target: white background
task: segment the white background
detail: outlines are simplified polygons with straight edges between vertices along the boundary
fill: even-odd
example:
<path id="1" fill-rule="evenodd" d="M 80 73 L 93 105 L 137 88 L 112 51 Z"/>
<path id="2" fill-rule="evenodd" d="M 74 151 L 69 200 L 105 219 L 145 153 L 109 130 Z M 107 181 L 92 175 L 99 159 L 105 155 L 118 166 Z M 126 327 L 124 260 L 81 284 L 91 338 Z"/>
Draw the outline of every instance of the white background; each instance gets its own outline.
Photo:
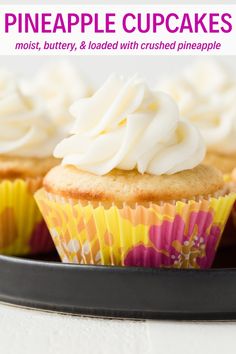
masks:
<path id="1" fill-rule="evenodd" d="M 161 4 L 161 3 L 166 4 L 198 4 L 196 5 L 205 4 L 232 4 L 236 3 L 236 0 L 230 0 L 226 1 L 222 0 L 158 0 L 128 0 L 130 1 L 124 0 L 20 0 L 22 1 L 16 0 L 1 0 L 1 4 L 158 4 L 156 3 Z"/>
<path id="2" fill-rule="evenodd" d="M 69 60 L 79 67 L 81 73 L 94 85 L 98 86 L 113 72 L 124 74 L 129 76 L 133 74 L 138 73 L 146 78 L 151 85 L 157 83 L 163 76 L 175 74 L 180 70 L 188 65 L 195 60 L 201 60 L 201 57 L 188 56 L 180 57 L 175 56 L 169 57 L 161 57 L 117 56 L 102 56 L 70 57 L 69 59 L 66 57 L 44 57 L 40 56 L 36 57 L 22 56 L 1 56 L 1 65 L 8 67 L 20 74 L 31 76 L 44 64 L 48 62 L 54 62 L 62 60 Z M 236 73 L 236 56 L 218 56 L 217 60 L 222 61 L 228 67 Z"/>
<path id="3" fill-rule="evenodd" d="M 85 33 L 79 32 L 80 25 L 70 33 L 58 31 L 48 34 L 44 33 L 39 30 L 36 34 L 31 31 L 25 34 L 24 29 L 22 33 L 18 30 L 19 20 L 10 28 L 9 33 L 1 32 L 0 50 L 1 54 L 18 55 L 27 55 L 31 54 L 36 55 L 52 55 L 54 54 L 61 55 L 66 52 L 65 56 L 71 54 L 84 55 L 135 55 L 183 55 L 189 54 L 198 55 L 208 55 L 213 54 L 218 55 L 225 54 L 229 55 L 233 54 L 236 55 L 235 41 L 236 33 L 235 21 L 236 17 L 236 7 L 233 3 L 229 6 L 222 3 L 221 6 L 205 4 L 197 9 L 193 3 L 188 5 L 180 4 L 175 4 L 174 11 L 181 17 L 186 11 L 192 20 L 197 11 L 200 15 L 205 12 L 207 18 L 211 12 L 221 14 L 230 12 L 231 17 L 232 30 L 228 33 L 203 33 L 200 29 L 198 33 L 183 32 L 169 33 L 164 25 L 158 26 L 157 33 L 150 31 L 144 35 L 137 30 L 133 33 L 126 33 L 122 26 L 122 20 L 125 14 L 130 11 L 130 5 L 123 5 L 119 6 L 112 3 L 109 7 L 109 11 L 116 14 L 115 27 L 116 33 L 95 33 L 95 20 L 91 25 L 87 27 Z M 77 3 L 77 6 L 72 4 L 54 6 L 48 2 L 46 7 L 37 3 L 37 8 L 31 4 L 27 6 L 22 5 L 16 6 L 11 4 L 3 7 L 0 13 L 0 22 L 3 26 L 4 22 L 5 12 L 15 13 L 18 18 L 18 14 L 27 12 L 34 16 L 36 11 L 40 14 L 46 11 L 51 13 L 50 20 L 51 24 L 50 29 L 52 28 L 57 13 L 63 13 L 66 19 L 68 12 L 89 12 L 93 16 L 98 12 L 98 27 L 104 29 L 105 18 L 108 8 L 105 4 L 99 6 L 88 2 L 82 6 Z M 173 7 L 169 4 L 142 4 L 137 2 L 131 9 L 135 16 L 139 13 L 143 13 L 141 24 L 145 23 L 147 13 L 153 14 L 158 10 L 165 16 L 173 11 Z M 157 43 L 161 41 L 176 44 L 174 50 L 152 50 L 148 47 L 143 51 L 141 44 Z M 55 45 L 55 42 L 69 43 L 74 42 L 78 51 L 72 52 L 63 50 L 56 48 L 44 48 L 45 41 Z M 220 43 L 220 49 L 202 50 L 191 49 L 193 43 L 201 44 L 205 43 L 205 45 L 216 43 Z M 117 44 L 116 50 L 110 50 L 106 48 L 99 50 L 90 49 L 88 43 L 96 44 L 107 43 Z M 139 45 L 138 49 L 131 49 L 121 50 L 120 45 L 129 41 L 137 41 Z M 41 52 L 28 47 L 29 43 L 36 43 L 39 42 Z M 190 43 L 190 48 L 178 50 L 179 44 Z M 26 48 L 19 50 L 15 50 L 16 44 L 26 45 Z M 137 20 L 129 19 L 128 23 L 137 26 Z M 86 40 L 86 49 L 80 49 L 80 45 Z M 181 24 L 180 18 L 175 24 Z M 220 19 L 218 27 L 222 26 Z M 206 28 L 208 27 L 207 20 L 205 22 Z"/>
<path id="4" fill-rule="evenodd" d="M 155 84 L 160 79 L 167 74 L 172 75 L 183 68 L 197 58 L 193 56 L 171 57 L 166 56 L 162 57 L 155 56 L 149 57 L 145 56 L 136 56 L 132 57 L 128 56 L 91 56 L 77 57 L 70 57 L 71 61 L 76 64 L 79 68 L 92 83 L 99 86 L 111 72 L 122 73 L 126 75 L 130 75 L 136 73 L 143 75 L 151 84 Z M 89 4 L 162 4 L 196 4 L 196 10 L 201 9 L 201 4 L 236 4 L 236 0 L 226 1 L 222 0 L 152 0 L 90 0 L 47 0 L 1 0 L 1 4 Z M 52 61 L 67 59 L 66 57 L 44 57 L 40 56 L 36 57 L 22 56 L 15 57 L 11 56 L 1 57 L 1 65 L 9 67 L 20 74 L 25 74 L 31 76 L 43 64 Z M 236 59 L 234 56 L 222 56 L 217 58 L 227 64 L 236 74 L 236 67 L 235 63 Z"/>

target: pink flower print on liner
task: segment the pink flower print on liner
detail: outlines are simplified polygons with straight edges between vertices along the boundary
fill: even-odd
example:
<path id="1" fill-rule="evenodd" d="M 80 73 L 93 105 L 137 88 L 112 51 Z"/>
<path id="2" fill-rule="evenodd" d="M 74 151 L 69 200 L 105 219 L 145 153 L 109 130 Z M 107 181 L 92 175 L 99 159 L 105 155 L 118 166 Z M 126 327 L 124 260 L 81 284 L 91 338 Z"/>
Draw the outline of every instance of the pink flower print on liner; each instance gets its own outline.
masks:
<path id="1" fill-rule="evenodd" d="M 155 267 L 166 266 L 166 267 L 170 265 L 170 260 L 168 256 L 167 256 L 163 253 L 159 252 L 152 247 L 146 247 L 145 245 L 139 244 L 139 245 L 134 247 L 130 250 L 125 258 L 124 263 L 125 266 L 148 267 Z"/>
<path id="2" fill-rule="evenodd" d="M 124 261 L 125 265 L 130 266 L 162 267 L 187 268 L 206 268 L 210 267 L 213 261 L 216 249 L 222 229 L 219 226 L 212 224 L 213 220 L 213 216 L 211 212 L 200 211 L 190 213 L 189 222 L 185 224 L 184 220 L 180 215 L 176 215 L 173 221 L 164 220 L 161 225 L 152 225 L 149 230 L 149 239 L 154 247 L 148 247 L 144 245 L 140 245 L 136 246 L 129 251 Z"/>

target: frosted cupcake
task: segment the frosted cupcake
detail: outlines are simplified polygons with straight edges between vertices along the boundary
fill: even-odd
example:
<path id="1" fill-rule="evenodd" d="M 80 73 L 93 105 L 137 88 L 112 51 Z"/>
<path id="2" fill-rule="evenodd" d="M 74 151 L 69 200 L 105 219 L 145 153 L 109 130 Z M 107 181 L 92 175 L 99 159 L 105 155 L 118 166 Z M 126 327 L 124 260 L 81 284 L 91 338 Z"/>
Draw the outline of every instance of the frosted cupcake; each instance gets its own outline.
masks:
<path id="1" fill-rule="evenodd" d="M 14 255 L 19 255 L 44 252 L 52 250 L 53 246 L 49 236 L 48 231 L 36 204 L 33 197 L 34 192 L 41 187 L 43 176 L 59 162 L 52 156 L 52 152 L 55 146 L 63 136 L 47 115 L 40 101 L 34 98 L 23 95 L 17 84 L 10 74 L 1 71 L 0 76 L 0 192 L 0 253 Z"/>
<path id="2" fill-rule="evenodd" d="M 218 168 L 224 173 L 230 173 L 236 166 L 236 80 L 232 76 L 218 61 L 198 61 L 177 77 L 173 79 L 164 81 L 157 86 L 172 96 L 178 103 L 182 117 L 189 120 L 199 128 L 205 140 L 207 147 L 207 153 L 204 162 Z"/>
<path id="3" fill-rule="evenodd" d="M 205 150 L 204 143 L 197 129 L 188 122 L 180 121 L 177 106 L 169 96 L 163 93 L 150 90 L 144 82 L 136 77 L 126 80 L 122 77 L 112 75 L 92 97 L 78 101 L 71 108 L 71 113 L 76 119 L 71 136 L 59 143 L 55 150 L 55 156 L 63 159 L 62 164 L 54 168 L 46 175 L 42 189 L 36 193 L 36 199 L 49 228 L 55 244 L 62 261 L 83 264 L 187 268 L 207 268 L 211 266 L 225 224 L 235 199 L 235 194 L 226 195 L 223 189 L 223 179 L 221 173 L 213 167 L 201 165 Z"/>
<path id="4" fill-rule="evenodd" d="M 50 118 L 57 124 L 63 127 L 66 136 L 67 136 L 73 123 L 73 118 L 69 112 L 70 105 L 75 101 L 81 98 L 90 96 L 92 92 L 91 86 L 88 83 L 70 62 L 64 61 L 58 62 L 46 65 L 40 70 L 33 81 L 29 82 L 23 82 L 23 89 L 27 92 L 32 92 L 43 100 L 46 106 Z"/>

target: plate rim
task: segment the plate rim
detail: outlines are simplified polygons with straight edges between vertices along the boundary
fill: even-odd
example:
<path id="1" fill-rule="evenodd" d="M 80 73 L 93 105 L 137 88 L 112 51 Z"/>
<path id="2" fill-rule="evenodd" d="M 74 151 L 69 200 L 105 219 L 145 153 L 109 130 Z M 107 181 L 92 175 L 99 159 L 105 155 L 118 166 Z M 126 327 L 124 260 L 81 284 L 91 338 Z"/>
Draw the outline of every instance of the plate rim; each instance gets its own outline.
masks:
<path id="1" fill-rule="evenodd" d="M 236 268 L 228 267 L 230 268 L 220 268 L 198 269 L 192 269 L 160 268 L 148 267 L 126 266 L 114 266 L 104 265 L 84 264 L 68 263 L 52 261 L 37 259 L 25 258 L 23 255 L 22 257 L 14 256 L 0 255 L 0 261 L 8 262 L 10 263 L 29 264 L 35 266 L 60 267 L 58 268 L 74 268 L 88 270 L 111 270 L 117 272 L 122 272 L 124 271 L 133 273 L 134 272 L 143 272 L 166 273 L 207 273 L 236 272 Z"/>

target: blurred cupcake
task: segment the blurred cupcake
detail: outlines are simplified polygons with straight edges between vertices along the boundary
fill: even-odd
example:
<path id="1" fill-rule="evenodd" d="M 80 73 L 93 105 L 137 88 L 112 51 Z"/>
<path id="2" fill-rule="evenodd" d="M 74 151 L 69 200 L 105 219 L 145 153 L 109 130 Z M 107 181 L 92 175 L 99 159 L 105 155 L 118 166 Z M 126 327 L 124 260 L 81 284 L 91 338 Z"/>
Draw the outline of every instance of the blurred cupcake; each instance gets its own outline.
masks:
<path id="1" fill-rule="evenodd" d="M 41 102 L 33 97 L 23 95 L 17 84 L 10 74 L 3 71 L 0 74 L 0 190 L 0 254 L 19 255 L 44 252 L 52 250 L 53 246 L 46 226 L 35 202 L 33 196 L 36 190 L 41 187 L 43 176 L 59 161 L 52 156 L 52 152 L 55 146 L 63 135 L 46 114 Z"/>
<path id="2" fill-rule="evenodd" d="M 208 164 L 216 167 L 226 174 L 231 173 L 236 166 L 236 79 L 217 61 L 210 60 L 206 61 L 199 61 L 194 64 L 177 77 L 173 79 L 164 81 L 157 86 L 170 95 L 177 101 L 180 111 L 182 117 L 189 120 L 199 128 L 205 140 L 207 147 L 207 153 L 204 162 Z"/>
<path id="3" fill-rule="evenodd" d="M 112 75 L 92 97 L 78 101 L 71 108 L 71 112 L 76 118 L 71 137 L 65 139 L 55 148 L 55 156 L 63 159 L 61 165 L 51 170 L 44 179 L 44 188 L 36 193 L 36 199 L 49 228 L 55 244 L 62 261 L 75 263 L 132 266 L 188 268 L 207 268 L 211 266 L 225 224 L 236 196 L 224 193 L 222 173 L 212 167 L 198 164 L 204 159 L 205 148 L 204 143 L 197 129 L 188 122 L 180 121 L 177 106 L 169 96 L 163 93 L 150 90 L 145 83 L 136 77 L 126 80 L 122 77 Z"/>
<path id="4" fill-rule="evenodd" d="M 90 86 L 87 82 L 71 63 L 66 61 L 59 61 L 61 62 L 52 63 L 44 66 L 38 73 L 33 81 L 29 82 L 23 82 L 23 89 L 27 92 L 33 92 L 43 100 L 47 108 L 50 118 L 57 124 L 63 127 L 66 135 L 68 135 L 73 123 L 73 118 L 69 112 L 69 108 L 73 102 L 81 98 L 90 96 L 92 94 L 92 90 Z"/>

